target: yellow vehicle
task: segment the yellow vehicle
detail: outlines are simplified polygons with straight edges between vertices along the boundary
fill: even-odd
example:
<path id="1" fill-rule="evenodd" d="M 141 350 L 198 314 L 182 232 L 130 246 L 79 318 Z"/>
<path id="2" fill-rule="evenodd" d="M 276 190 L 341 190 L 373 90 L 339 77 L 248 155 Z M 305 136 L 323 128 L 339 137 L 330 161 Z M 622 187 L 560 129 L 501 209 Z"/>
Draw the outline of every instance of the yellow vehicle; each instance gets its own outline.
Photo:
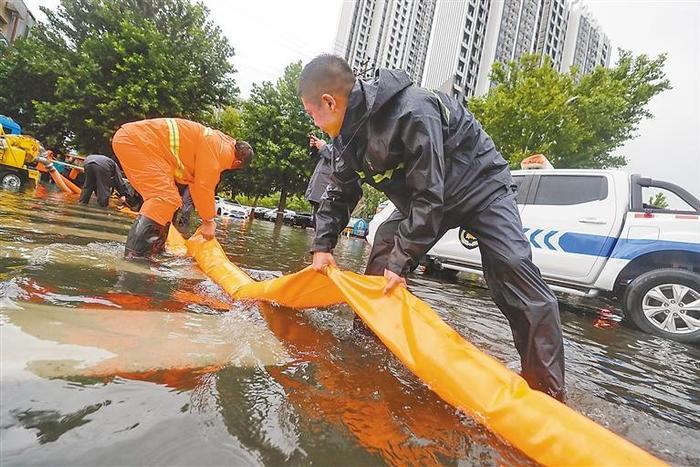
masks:
<path id="1" fill-rule="evenodd" d="M 33 164 L 39 156 L 41 151 L 41 144 L 35 139 L 28 136 L 12 134 L 5 134 L 0 124 L 0 186 L 11 188 L 18 188 L 33 182 L 34 186 L 38 185 L 40 174 L 37 170 L 27 165 Z"/>

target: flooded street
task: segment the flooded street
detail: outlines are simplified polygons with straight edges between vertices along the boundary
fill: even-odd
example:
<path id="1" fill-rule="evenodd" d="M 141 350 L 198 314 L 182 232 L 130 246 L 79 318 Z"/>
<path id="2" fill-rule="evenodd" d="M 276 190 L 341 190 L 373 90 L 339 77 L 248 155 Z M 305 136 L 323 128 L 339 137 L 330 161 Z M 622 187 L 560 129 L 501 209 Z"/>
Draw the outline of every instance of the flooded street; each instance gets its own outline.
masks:
<path id="1" fill-rule="evenodd" d="M 522 465 L 532 461 L 438 398 L 410 372 L 373 336 L 353 330 L 353 313 L 346 306 L 300 311 L 266 305 L 233 302 L 188 259 L 164 256 L 151 266 L 123 261 L 123 243 L 133 218 L 116 211 L 76 205 L 76 198 L 38 188 L 37 192 L 19 193 L 0 191 L 0 462 L 3 466 L 35 464 L 54 465 L 432 465 Z M 700 465 L 700 349 L 649 335 L 593 312 L 605 304 L 562 300 L 569 406 L 674 465 Z M 419 275 L 410 279 L 409 288 L 470 342 L 515 369 L 518 359 L 506 320 L 491 301 L 487 290 L 466 281 L 449 283 Z M 219 221 L 217 236 L 230 259 L 258 280 L 299 270 L 310 263 L 311 231 L 259 221 L 226 220 Z M 363 240 L 342 237 L 335 257 L 345 269 L 361 271 L 370 251 Z M 465 374 L 463 384 L 480 384 Z"/>

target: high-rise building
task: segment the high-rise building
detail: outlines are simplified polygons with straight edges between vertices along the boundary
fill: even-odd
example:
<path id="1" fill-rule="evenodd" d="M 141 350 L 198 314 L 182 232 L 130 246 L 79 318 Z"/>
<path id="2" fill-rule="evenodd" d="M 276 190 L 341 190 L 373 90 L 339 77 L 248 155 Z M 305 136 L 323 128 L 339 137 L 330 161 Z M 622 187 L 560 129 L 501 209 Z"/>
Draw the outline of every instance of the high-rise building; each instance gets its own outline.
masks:
<path id="1" fill-rule="evenodd" d="M 37 24 L 35 19 L 22 0 L 0 0 L 0 42 L 9 45 L 13 44 L 16 40 L 27 36 L 30 28 Z"/>
<path id="2" fill-rule="evenodd" d="M 439 0 L 436 7 L 434 25 L 427 54 L 425 70 L 422 82 L 423 86 L 433 89 L 438 89 L 455 96 L 472 95 L 475 88 L 485 40 L 489 0 L 466 0 L 458 2 Z"/>
<path id="3" fill-rule="evenodd" d="M 610 62 L 611 48 L 609 39 L 602 31 L 588 12 L 586 8 L 576 1 L 571 6 L 568 21 L 567 34 L 563 52 L 562 71 L 566 71 L 572 66 L 577 66 L 579 75 L 591 73 L 597 66 L 608 67 Z"/>
<path id="4" fill-rule="evenodd" d="M 343 2 L 335 47 L 335 52 L 339 55 L 344 56 L 354 70 L 363 73 L 371 72 L 377 68 L 398 68 L 406 70 L 415 82 L 420 82 L 423 72 L 426 54 L 434 13 L 435 0 L 356 0 Z"/>
<path id="5" fill-rule="evenodd" d="M 537 37 L 536 43 L 533 51 L 543 57 L 550 57 L 555 68 L 559 70 L 562 64 L 562 58 L 566 33 L 567 35 L 567 19 L 569 12 L 567 0 L 541 0 L 539 9 Z"/>
<path id="6" fill-rule="evenodd" d="M 432 89 L 438 89 L 465 101 L 471 95 L 487 93 L 492 85 L 490 75 L 493 63 L 517 60 L 525 53 L 536 53 L 549 58 L 556 70 L 567 71 L 575 64 L 581 73 L 589 73 L 597 66 L 608 66 L 610 59 L 610 43 L 586 9 L 575 0 L 355 0 L 344 2 L 336 44 L 336 53 L 345 57 L 356 72 L 372 71 L 378 67 L 401 68 L 407 71 L 417 83 Z"/>
<path id="7" fill-rule="evenodd" d="M 465 0 L 457 2 L 450 0 L 437 0 L 435 18 L 427 56 L 423 82 L 426 87 L 440 89 L 462 99 L 488 92 L 492 84 L 490 75 L 493 63 L 517 60 L 525 53 L 536 53 L 549 58 L 557 70 L 566 71 L 573 65 L 577 65 L 581 73 L 590 73 L 597 65 L 608 66 L 610 57 L 610 42 L 595 24 L 591 16 L 576 0 L 572 3 L 568 0 Z"/>
<path id="8" fill-rule="evenodd" d="M 494 1 L 490 6 L 485 40 L 478 74 L 476 87 L 468 90 L 464 93 L 464 97 L 487 92 L 491 84 L 490 75 L 493 62 L 506 62 L 519 59 L 521 55 L 534 51 L 537 41 L 537 33 L 539 29 L 539 20 L 542 0 L 504 0 L 502 1 Z"/>
<path id="9" fill-rule="evenodd" d="M 490 84 L 489 76 L 492 64 L 496 61 L 505 62 L 518 59 L 522 54 L 533 51 L 536 44 L 541 0 L 466 0 L 460 3 L 448 0 L 438 0 L 436 7 L 436 15 L 424 75 L 423 86 L 439 89 L 464 99 L 470 96 L 488 91 Z"/>

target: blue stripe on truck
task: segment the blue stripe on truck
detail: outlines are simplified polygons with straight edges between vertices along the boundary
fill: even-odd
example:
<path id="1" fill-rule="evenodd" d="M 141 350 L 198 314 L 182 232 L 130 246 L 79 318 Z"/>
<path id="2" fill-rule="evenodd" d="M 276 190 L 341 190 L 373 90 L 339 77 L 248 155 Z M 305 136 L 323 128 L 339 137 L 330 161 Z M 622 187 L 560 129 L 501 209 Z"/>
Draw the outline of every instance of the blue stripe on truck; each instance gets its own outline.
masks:
<path id="1" fill-rule="evenodd" d="M 608 257 L 622 259 L 632 259 L 641 255 L 657 251 L 679 251 L 700 253 L 700 243 L 696 243 L 660 240 L 629 239 L 569 232 L 563 234 L 559 239 L 559 246 L 564 252 L 594 256 Z M 546 232 L 544 244 L 551 250 L 555 249 L 548 241 L 555 232 Z M 534 234 L 528 236 L 531 244 L 534 248 L 543 249 L 541 245 L 533 240 Z M 538 235 L 543 230 L 536 230 Z"/>
<path id="2" fill-rule="evenodd" d="M 681 242 L 658 240 L 657 241 L 637 239 L 621 239 L 612 253 L 611 258 L 632 259 L 641 255 L 657 251 L 672 251 L 670 250 L 700 253 L 700 243 Z"/>

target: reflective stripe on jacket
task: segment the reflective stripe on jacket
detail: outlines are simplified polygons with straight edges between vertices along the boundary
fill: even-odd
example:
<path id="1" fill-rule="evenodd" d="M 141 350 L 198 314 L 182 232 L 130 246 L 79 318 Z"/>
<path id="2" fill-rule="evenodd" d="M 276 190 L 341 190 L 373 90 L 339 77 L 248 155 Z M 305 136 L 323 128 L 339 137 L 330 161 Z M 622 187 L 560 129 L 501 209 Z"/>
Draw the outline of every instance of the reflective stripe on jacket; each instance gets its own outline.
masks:
<path id="1" fill-rule="evenodd" d="M 209 220 L 215 217 L 214 193 L 222 171 L 230 169 L 235 159 L 234 139 L 218 131 L 188 120 L 176 118 L 157 118 L 128 123 L 122 127 L 133 141 L 143 147 L 145 157 L 163 157 L 172 168 L 172 176 L 177 183 L 189 185 L 195 208 L 203 220 Z"/>

